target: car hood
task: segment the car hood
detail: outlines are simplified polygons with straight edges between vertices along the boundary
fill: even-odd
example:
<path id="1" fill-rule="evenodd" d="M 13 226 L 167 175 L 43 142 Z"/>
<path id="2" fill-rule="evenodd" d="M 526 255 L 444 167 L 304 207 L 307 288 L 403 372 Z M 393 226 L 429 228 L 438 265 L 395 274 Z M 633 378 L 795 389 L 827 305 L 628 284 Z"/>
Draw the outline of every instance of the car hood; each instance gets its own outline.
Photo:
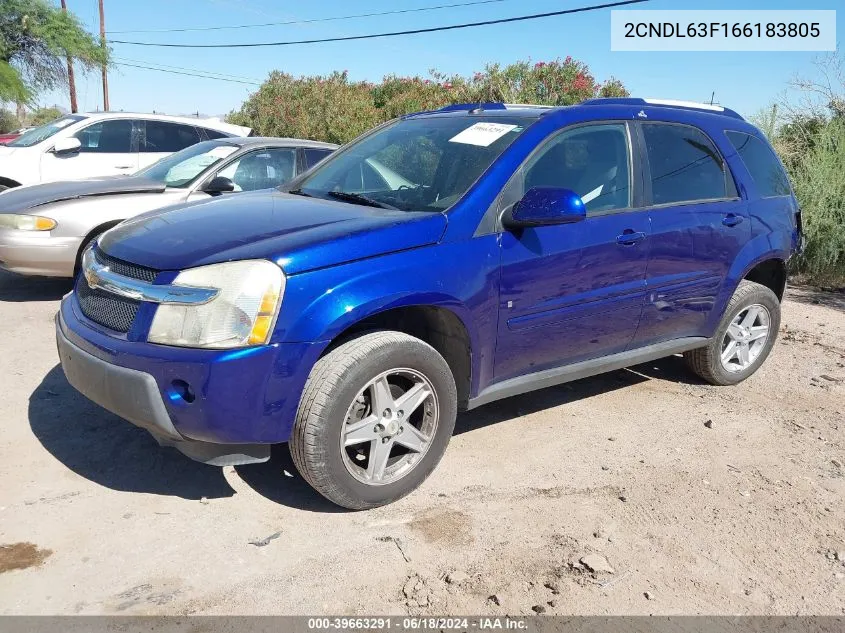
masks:
<path id="1" fill-rule="evenodd" d="M 143 178 L 130 176 L 113 176 L 73 181 L 58 181 L 13 188 L 4 192 L 0 198 L 0 213 L 18 213 L 56 202 L 94 196 L 135 193 L 161 193 L 166 189 L 164 184 Z"/>
<path id="2" fill-rule="evenodd" d="M 270 259 L 280 264 L 288 275 L 436 243 L 446 229 L 446 216 L 440 213 L 394 211 L 288 194 L 274 191 L 219 197 L 211 201 L 178 206 L 148 213 L 123 223 L 106 233 L 100 240 L 100 248 L 110 256 L 140 265 L 161 270 L 178 270 L 202 265 L 242 259 Z"/>

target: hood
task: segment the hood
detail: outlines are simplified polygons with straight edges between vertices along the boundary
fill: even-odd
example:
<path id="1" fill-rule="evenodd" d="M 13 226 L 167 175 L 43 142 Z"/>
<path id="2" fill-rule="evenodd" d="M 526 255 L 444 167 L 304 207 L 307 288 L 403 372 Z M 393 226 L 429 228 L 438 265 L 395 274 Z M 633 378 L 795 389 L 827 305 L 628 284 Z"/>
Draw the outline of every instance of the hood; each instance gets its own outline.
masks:
<path id="1" fill-rule="evenodd" d="M 395 211 L 287 194 L 275 190 L 220 197 L 211 201 L 173 207 L 127 221 L 106 233 L 100 240 L 100 248 L 110 256 L 140 265 L 161 270 L 178 270 L 207 264 L 246 259 L 269 259 L 279 263 L 288 275 L 436 243 L 446 229 L 446 216 L 440 213 Z"/>
<path id="2" fill-rule="evenodd" d="M 51 182 L 15 188 L 5 191 L 0 198 L 0 213 L 18 213 L 56 202 L 94 196 L 135 193 L 162 193 L 165 189 L 165 185 L 145 178 L 129 176 L 114 176 L 101 178 L 72 181 Z"/>

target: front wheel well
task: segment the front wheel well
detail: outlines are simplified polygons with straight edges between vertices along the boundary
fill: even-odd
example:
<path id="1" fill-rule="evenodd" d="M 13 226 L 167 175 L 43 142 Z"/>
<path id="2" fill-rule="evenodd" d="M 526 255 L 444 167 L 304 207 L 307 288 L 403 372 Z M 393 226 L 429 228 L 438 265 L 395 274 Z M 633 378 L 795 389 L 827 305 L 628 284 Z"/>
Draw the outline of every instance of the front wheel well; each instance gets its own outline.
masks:
<path id="1" fill-rule="evenodd" d="M 106 231 L 112 228 L 124 220 L 114 220 L 101 224 L 90 231 L 84 238 L 77 253 L 74 269 L 74 276 L 79 272 L 81 265 L 81 261 L 82 253 L 91 241 Z"/>
<path id="2" fill-rule="evenodd" d="M 431 345 L 446 361 L 453 375 L 456 384 L 459 408 L 466 409 L 469 400 L 471 377 L 471 344 L 467 330 L 461 319 L 453 312 L 445 308 L 434 306 L 408 306 L 386 310 L 370 316 L 350 326 L 339 334 L 325 350 L 324 355 L 353 336 L 365 331 L 380 330 L 391 330 L 406 333 Z"/>
<path id="3" fill-rule="evenodd" d="M 787 278 L 787 270 L 786 263 L 780 259 L 769 259 L 757 264 L 745 275 L 744 279 L 763 285 L 773 291 L 780 301 L 782 300 L 785 290 Z"/>
<path id="4" fill-rule="evenodd" d="M 12 188 L 16 187 L 21 186 L 21 183 L 15 181 L 4 177 L 0 177 L 0 186 L 8 188 Z"/>

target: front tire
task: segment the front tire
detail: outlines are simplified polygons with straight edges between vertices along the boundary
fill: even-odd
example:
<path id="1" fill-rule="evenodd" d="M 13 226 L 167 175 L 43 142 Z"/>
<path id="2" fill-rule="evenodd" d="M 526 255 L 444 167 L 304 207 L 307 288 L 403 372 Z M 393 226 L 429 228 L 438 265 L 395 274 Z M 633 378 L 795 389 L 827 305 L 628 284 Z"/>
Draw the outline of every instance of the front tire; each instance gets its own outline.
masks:
<path id="1" fill-rule="evenodd" d="M 294 463 L 305 480 L 327 499 L 345 508 L 359 510 L 391 503 L 415 490 L 434 469 L 444 453 L 453 432 L 457 411 L 457 396 L 454 378 L 447 363 L 436 350 L 421 340 L 400 332 L 378 331 L 357 336 L 327 353 L 313 367 L 303 391 L 289 446 Z"/>
<path id="2" fill-rule="evenodd" d="M 719 326 L 709 345 L 684 354 L 688 367 L 700 377 L 711 384 L 723 386 L 737 384 L 754 374 L 767 358 L 775 342 L 781 321 L 781 308 L 779 300 L 771 288 L 743 279 L 729 302 Z"/>

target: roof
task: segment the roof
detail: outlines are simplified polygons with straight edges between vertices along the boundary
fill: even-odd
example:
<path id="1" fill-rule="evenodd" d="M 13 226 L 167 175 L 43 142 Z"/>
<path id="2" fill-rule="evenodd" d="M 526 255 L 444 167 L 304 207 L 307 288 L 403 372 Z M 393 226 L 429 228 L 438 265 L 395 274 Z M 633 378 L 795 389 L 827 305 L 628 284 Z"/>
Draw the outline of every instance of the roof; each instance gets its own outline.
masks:
<path id="1" fill-rule="evenodd" d="M 622 105 L 644 107 L 657 107 L 691 111 L 704 112 L 722 115 L 741 120 L 745 119 L 735 111 L 720 105 L 680 100 L 649 98 L 625 98 L 602 98 L 590 99 L 583 102 L 579 105 Z"/>
<path id="2" fill-rule="evenodd" d="M 538 118 L 551 112 L 558 111 L 568 108 L 578 108 L 584 106 L 616 106 L 669 108 L 675 110 L 713 114 L 725 116 L 744 121 L 743 117 L 733 110 L 720 105 L 678 100 L 643 98 L 601 98 L 589 99 L 571 106 L 547 106 L 531 104 L 510 104 L 490 102 L 486 103 L 475 103 L 453 104 L 434 110 L 426 112 L 419 112 L 407 115 L 403 118 L 420 116 L 472 114 L 483 113 L 485 117 L 524 115 L 531 118 Z"/>
<path id="3" fill-rule="evenodd" d="M 251 128 L 227 123 L 216 117 L 199 118 L 195 117 L 174 116 L 170 115 L 130 112 L 121 112 L 110 111 L 106 112 L 96 112 L 80 113 L 87 118 L 108 119 L 135 118 L 146 120 L 162 121 L 178 123 L 203 127 L 238 136 L 246 136 L 251 132 Z"/>
<path id="4" fill-rule="evenodd" d="M 482 103 L 474 103 L 452 104 L 435 110 L 412 113 L 401 118 L 410 118 L 420 116 L 474 114 L 482 114 L 486 117 L 504 117 L 523 116 L 527 118 L 537 118 L 551 111 L 560 108 L 553 106 L 547 106 L 531 104 L 508 104 L 493 102 L 486 102 Z"/>
<path id="5" fill-rule="evenodd" d="M 339 146 L 335 144 L 312 140 L 282 137 L 254 137 L 236 137 L 221 139 L 219 140 L 229 144 L 233 144 L 242 147 L 261 145 L 292 147 L 321 148 L 333 150 L 337 149 Z"/>

